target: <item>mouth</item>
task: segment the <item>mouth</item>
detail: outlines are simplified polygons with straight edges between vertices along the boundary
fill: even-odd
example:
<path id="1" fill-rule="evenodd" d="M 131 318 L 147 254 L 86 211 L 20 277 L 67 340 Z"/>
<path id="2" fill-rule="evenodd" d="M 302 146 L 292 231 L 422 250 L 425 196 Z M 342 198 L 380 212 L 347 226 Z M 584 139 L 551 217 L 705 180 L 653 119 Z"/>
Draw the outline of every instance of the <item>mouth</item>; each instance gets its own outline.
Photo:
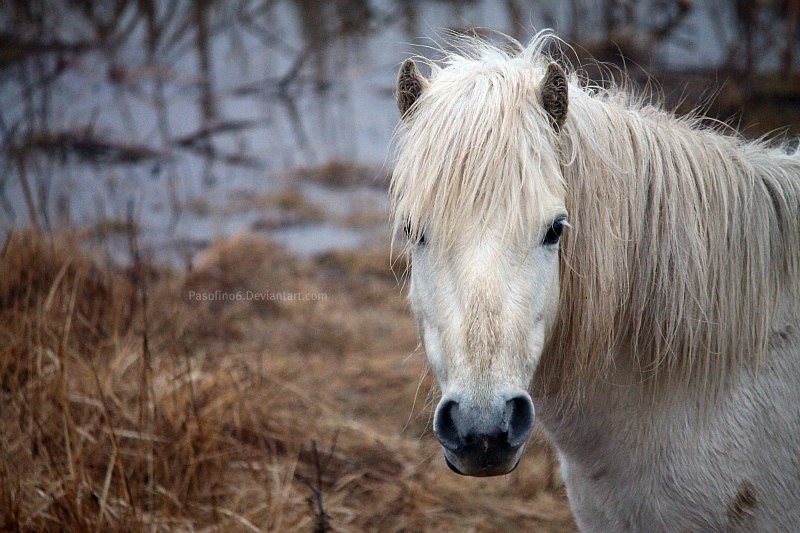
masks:
<path id="1" fill-rule="evenodd" d="M 444 455 L 447 466 L 457 474 L 472 477 L 489 477 L 505 475 L 515 470 L 519 463 L 524 449 L 524 445 L 516 449 L 500 451 L 506 453 L 497 453 L 497 451 L 487 450 L 481 455 L 470 454 L 460 457 L 449 450 L 443 448 Z"/>

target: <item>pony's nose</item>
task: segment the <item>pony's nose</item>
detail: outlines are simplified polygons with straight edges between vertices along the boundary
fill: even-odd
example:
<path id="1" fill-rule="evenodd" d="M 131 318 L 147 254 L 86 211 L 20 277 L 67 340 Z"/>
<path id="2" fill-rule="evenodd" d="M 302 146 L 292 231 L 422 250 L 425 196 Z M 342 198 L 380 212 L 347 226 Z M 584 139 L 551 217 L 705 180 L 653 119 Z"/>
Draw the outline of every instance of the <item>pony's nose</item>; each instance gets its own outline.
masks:
<path id="1" fill-rule="evenodd" d="M 438 406 L 434 418 L 434 433 L 444 449 L 449 466 L 456 472 L 468 475 L 493 475 L 506 473 L 515 467 L 521 453 L 521 449 L 531 432 L 534 422 L 534 408 L 530 396 L 524 392 L 502 396 L 494 409 L 479 409 L 464 401 L 451 397 L 443 399 Z"/>

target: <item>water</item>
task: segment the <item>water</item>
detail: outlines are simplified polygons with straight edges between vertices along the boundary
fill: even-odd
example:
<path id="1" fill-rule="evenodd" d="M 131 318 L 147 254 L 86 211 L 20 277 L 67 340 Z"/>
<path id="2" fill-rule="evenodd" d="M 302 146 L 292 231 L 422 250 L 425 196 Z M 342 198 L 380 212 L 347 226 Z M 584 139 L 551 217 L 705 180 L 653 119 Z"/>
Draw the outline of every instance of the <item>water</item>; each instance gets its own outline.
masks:
<path id="1" fill-rule="evenodd" d="M 390 148 L 392 132 L 398 119 L 393 96 L 396 68 L 408 55 L 430 52 L 418 46 L 442 28 L 486 27 L 526 40 L 546 23 L 568 34 L 575 29 L 567 3 L 488 0 L 468 2 L 375 0 L 369 3 L 369 26 L 314 46 L 314 20 L 298 1 L 275 2 L 268 11 L 257 13 L 253 3 L 243 2 L 239 13 L 223 2 L 211 10 L 206 59 L 197 45 L 193 28 L 166 41 L 152 54 L 147 51 L 147 24 L 131 3 L 118 26 L 133 28 L 121 45 L 95 47 L 79 53 L 46 53 L 0 70 L 0 126 L 7 149 L 0 158 L 0 211 L 5 229 L 27 224 L 34 215 L 43 227 L 122 227 L 132 205 L 141 241 L 156 257 L 179 262 L 203 249 L 212 239 L 248 229 L 262 232 L 301 255 L 309 256 L 333 249 L 356 248 L 388 241 L 385 189 L 368 183 L 353 187 L 331 185 L 348 177 L 328 175 L 326 181 L 302 179 L 296 169 L 314 169 L 333 161 L 345 163 L 334 170 L 384 176 L 391 165 Z M 714 1 L 697 4 L 672 38 L 654 48 L 654 56 L 664 69 L 715 65 L 723 61 L 727 35 L 711 32 Z M 97 41 L 85 20 L 65 7 L 52 42 Z M 289 191 L 308 216 L 294 217 L 268 203 Z M 597 6 L 588 2 L 579 25 L 588 41 L 600 15 Z M 242 197 L 263 198 L 262 205 L 247 209 L 230 209 Z M 175 4 L 177 13 L 191 13 L 187 0 Z M 522 16 L 522 24 L 512 22 L 512 4 Z M 165 0 L 155 4 L 162 15 L 171 4 Z M 13 23 L 10 15 L 0 15 L 3 27 Z M 331 13 L 332 3 L 315 3 Z"/>

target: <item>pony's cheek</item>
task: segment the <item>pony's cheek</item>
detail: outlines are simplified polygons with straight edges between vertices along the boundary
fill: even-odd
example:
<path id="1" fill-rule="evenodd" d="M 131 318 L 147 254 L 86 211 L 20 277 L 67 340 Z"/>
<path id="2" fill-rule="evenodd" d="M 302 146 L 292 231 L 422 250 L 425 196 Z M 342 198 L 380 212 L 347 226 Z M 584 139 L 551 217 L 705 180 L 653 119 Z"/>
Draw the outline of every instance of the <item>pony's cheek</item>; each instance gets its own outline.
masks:
<path id="1" fill-rule="evenodd" d="M 531 379 L 535 370 L 538 365 L 543 350 L 545 335 L 546 337 L 544 323 L 536 324 L 529 331 L 527 339 L 527 351 L 528 355 L 525 362 L 526 366 L 525 371 L 526 375 Z"/>
<path id="2" fill-rule="evenodd" d="M 447 368 L 449 366 L 445 360 L 445 356 L 440 337 L 436 329 L 422 324 L 422 333 L 421 335 L 427 359 L 434 374 L 442 390 L 446 389 L 448 381 L 448 375 Z"/>
<path id="3" fill-rule="evenodd" d="M 542 280 L 542 281 L 528 288 L 528 294 L 534 295 L 530 303 L 531 321 L 531 340 L 535 338 L 534 331 L 545 337 L 554 324 L 558 309 L 560 288 L 559 283 L 559 269 L 556 257 L 542 262 L 541 271 L 535 272 L 531 279 Z"/>

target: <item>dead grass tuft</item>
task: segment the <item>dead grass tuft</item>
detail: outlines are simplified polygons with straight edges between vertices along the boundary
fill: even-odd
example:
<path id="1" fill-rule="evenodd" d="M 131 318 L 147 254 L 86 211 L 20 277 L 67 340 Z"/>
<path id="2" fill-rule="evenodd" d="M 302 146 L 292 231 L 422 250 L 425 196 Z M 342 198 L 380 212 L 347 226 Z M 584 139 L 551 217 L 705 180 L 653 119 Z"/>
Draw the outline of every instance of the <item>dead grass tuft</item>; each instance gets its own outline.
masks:
<path id="1" fill-rule="evenodd" d="M 133 294 L 132 287 L 126 278 L 115 279 L 108 273 L 75 252 L 77 243 L 73 237 L 47 238 L 34 231 L 11 233 L 5 243 L 0 260 L 0 328 L 0 382 L 3 391 L 13 391 L 20 387 L 25 388 L 32 377 L 58 368 L 67 352 L 79 346 L 90 346 L 92 360 L 103 356 L 113 349 L 113 340 L 120 330 L 129 326 L 131 321 L 130 304 Z"/>
<path id="2" fill-rule="evenodd" d="M 457 478 L 443 466 L 435 441 L 422 435 L 428 418 L 424 397 L 431 381 L 420 382 L 420 357 L 409 358 L 417 340 L 385 254 L 335 254 L 306 265 L 266 241 L 247 234 L 213 244 L 195 270 L 186 275 L 139 266 L 135 272 L 104 267 L 84 255 L 73 236 L 21 232 L 10 235 L 0 257 L 0 406 L 0 531 L 49 532 L 195 531 L 292 532 L 572 530 L 564 500 L 546 491 L 547 455 L 535 442 L 517 471 L 501 481 Z M 263 302 L 192 300 L 186 291 L 261 290 L 265 285 L 274 290 L 321 291 L 328 300 Z"/>
<path id="3" fill-rule="evenodd" d="M 324 219 L 324 210 L 321 206 L 311 202 L 301 190 L 289 187 L 267 194 L 236 194 L 231 196 L 225 209 L 225 213 L 230 214 L 257 211 L 262 213 L 261 217 L 254 223 L 254 229 L 263 230 L 274 229 L 299 224 L 319 222 Z"/>
<path id="4" fill-rule="evenodd" d="M 298 179 L 316 182 L 327 186 L 341 188 L 346 187 L 361 186 L 379 188 L 384 188 L 388 186 L 388 177 L 385 172 L 369 167 L 362 166 L 354 163 L 337 160 L 332 160 L 320 166 L 300 168 L 294 172 L 294 177 Z"/>

